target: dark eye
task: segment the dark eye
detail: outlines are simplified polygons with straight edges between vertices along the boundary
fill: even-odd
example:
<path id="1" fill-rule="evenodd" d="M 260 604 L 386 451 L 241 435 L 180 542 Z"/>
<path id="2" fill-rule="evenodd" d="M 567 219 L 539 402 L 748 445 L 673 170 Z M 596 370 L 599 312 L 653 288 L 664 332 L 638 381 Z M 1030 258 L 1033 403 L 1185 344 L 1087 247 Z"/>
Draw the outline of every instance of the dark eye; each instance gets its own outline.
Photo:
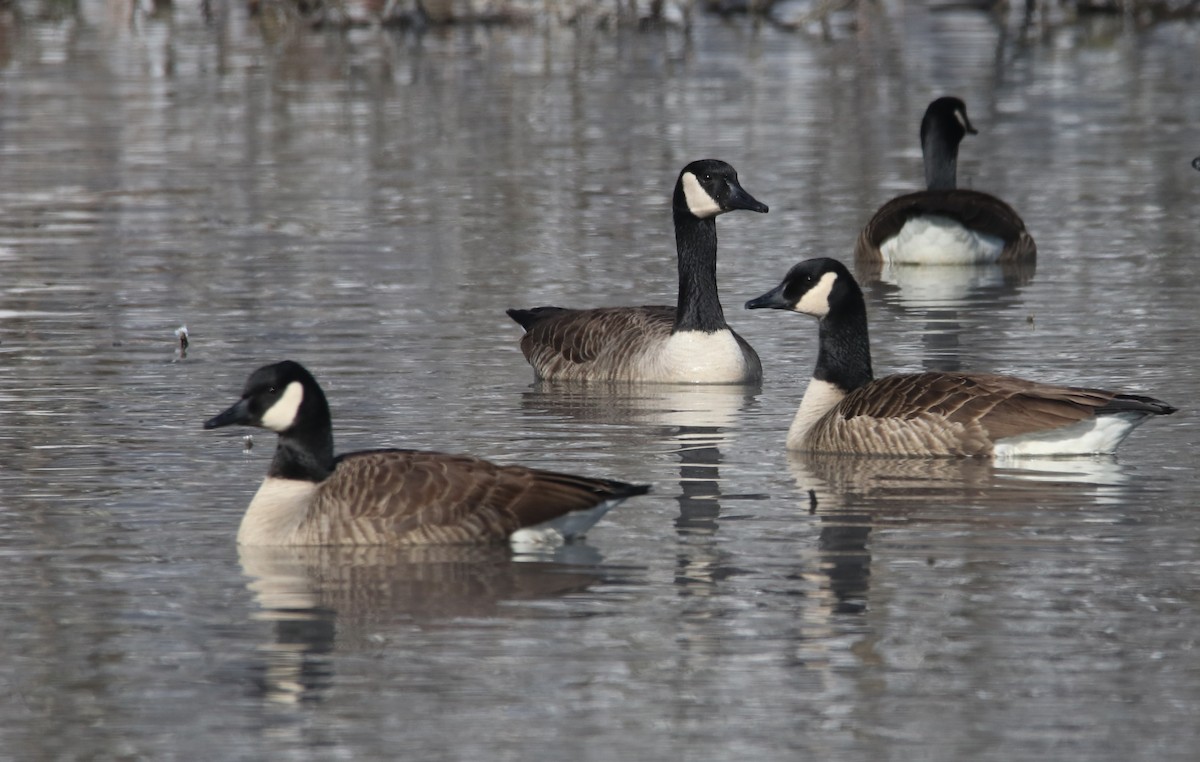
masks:
<path id="1" fill-rule="evenodd" d="M 713 176 L 709 173 L 705 173 L 703 176 L 703 180 L 706 182 L 711 182 Z"/>

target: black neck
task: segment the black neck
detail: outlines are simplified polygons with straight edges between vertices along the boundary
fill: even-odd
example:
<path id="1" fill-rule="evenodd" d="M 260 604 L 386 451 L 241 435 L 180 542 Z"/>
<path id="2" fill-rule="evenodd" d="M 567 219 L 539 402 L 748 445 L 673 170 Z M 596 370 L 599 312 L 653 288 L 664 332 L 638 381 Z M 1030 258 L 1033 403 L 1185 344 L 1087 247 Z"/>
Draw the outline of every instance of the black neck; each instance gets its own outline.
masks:
<path id="1" fill-rule="evenodd" d="M 857 307 L 824 316 L 819 323 L 819 353 L 814 378 L 831 383 L 848 393 L 872 381 L 873 377 L 865 307 L 859 294 Z"/>
<path id="2" fill-rule="evenodd" d="M 323 426 L 319 420 L 315 423 L 299 424 L 279 435 L 278 446 L 268 471 L 269 477 L 317 482 L 324 481 L 334 470 L 334 448 L 331 421 L 326 407 Z"/>
<path id="3" fill-rule="evenodd" d="M 956 169 L 959 138 L 949 134 L 935 122 L 927 131 L 922 139 L 922 144 L 926 184 L 928 190 L 954 190 L 956 186 Z"/>
<path id="4" fill-rule="evenodd" d="M 673 210 L 677 248 L 679 287 L 676 318 L 674 332 L 699 330 L 697 331 L 713 332 L 727 328 L 717 290 L 716 271 L 717 240 L 715 217 L 698 218 L 688 212 Z"/>

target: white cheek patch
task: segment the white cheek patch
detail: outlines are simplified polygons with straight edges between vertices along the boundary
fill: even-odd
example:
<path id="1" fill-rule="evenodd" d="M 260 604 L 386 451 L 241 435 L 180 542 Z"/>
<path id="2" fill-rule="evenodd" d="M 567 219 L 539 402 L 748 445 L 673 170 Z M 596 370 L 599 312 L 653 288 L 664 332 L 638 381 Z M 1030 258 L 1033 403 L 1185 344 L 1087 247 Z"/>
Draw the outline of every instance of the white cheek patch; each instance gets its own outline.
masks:
<path id="1" fill-rule="evenodd" d="M 970 129 L 968 127 L 966 116 L 964 112 L 959 109 L 955 109 L 953 113 L 956 119 L 966 132 L 970 132 Z"/>
<path id="2" fill-rule="evenodd" d="M 838 276 L 836 272 L 826 272 L 818 282 L 804 294 L 794 307 L 795 311 L 820 318 L 826 316 L 829 311 L 829 297 Z"/>
<path id="3" fill-rule="evenodd" d="M 722 212 L 719 205 L 702 186 L 693 173 L 687 172 L 682 175 L 682 183 L 687 204 L 690 212 L 698 218 L 704 218 L 714 216 Z"/>
<path id="4" fill-rule="evenodd" d="M 303 387 L 297 380 L 289 383 L 283 394 L 262 416 L 261 423 L 263 427 L 276 432 L 283 432 L 290 428 L 294 423 L 303 398 Z"/>

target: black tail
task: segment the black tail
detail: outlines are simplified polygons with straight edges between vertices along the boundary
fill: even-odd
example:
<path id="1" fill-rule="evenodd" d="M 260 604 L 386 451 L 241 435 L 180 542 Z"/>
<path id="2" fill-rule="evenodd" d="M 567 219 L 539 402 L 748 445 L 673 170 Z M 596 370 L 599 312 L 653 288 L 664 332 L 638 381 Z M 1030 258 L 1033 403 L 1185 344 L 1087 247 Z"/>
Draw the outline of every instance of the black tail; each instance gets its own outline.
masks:
<path id="1" fill-rule="evenodd" d="M 651 485 L 643 484 L 633 484 L 612 480 L 607 480 L 615 498 L 625 498 L 649 493 L 651 489 Z"/>
<path id="2" fill-rule="evenodd" d="M 536 323 L 549 317 L 568 311 L 564 308 L 549 306 L 544 306 L 531 309 L 507 309 L 507 314 L 527 331 Z"/>
<path id="3" fill-rule="evenodd" d="M 1160 400 L 1145 396 L 1126 394 L 1118 394 L 1110 402 L 1096 410 L 1097 415 L 1113 414 L 1125 412 L 1134 412 L 1149 415 L 1168 415 L 1177 412 L 1176 408 Z"/>
<path id="4" fill-rule="evenodd" d="M 577 489 L 582 489 L 591 493 L 601 500 L 620 499 L 646 494 L 651 491 L 651 485 L 645 484 L 634 484 L 612 479 L 598 478 L 560 472 L 538 470 L 539 475 L 544 479 Z"/>

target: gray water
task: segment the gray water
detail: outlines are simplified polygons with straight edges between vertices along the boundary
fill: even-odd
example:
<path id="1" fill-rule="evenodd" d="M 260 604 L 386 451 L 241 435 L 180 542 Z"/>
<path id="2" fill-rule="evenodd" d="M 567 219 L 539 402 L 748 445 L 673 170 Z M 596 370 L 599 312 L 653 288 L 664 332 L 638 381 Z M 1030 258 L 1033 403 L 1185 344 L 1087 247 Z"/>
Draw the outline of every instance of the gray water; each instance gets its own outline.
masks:
<path id="1" fill-rule="evenodd" d="M 1178 24 L 1138 30 L 1116 18 L 1020 32 L 981 14 L 868 3 L 853 28 L 841 17 L 830 41 L 699 15 L 694 32 L 508 28 L 263 34 L 240 7 L 217 4 L 209 22 L 191 2 L 158 16 L 86 0 L 76 10 L 41 5 L 0 29 L 0 538 L 5 593 L 0 624 L 0 757 L 8 759 L 654 759 L 1072 760 L 1193 759 L 1200 739 L 1200 520 L 1197 472 L 1198 233 L 1200 93 L 1194 71 L 1200 28 Z M 917 122 L 930 97 L 959 93 L 980 133 L 963 144 L 959 182 L 1004 196 L 1022 213 L 1042 252 L 1034 269 L 887 272 L 868 288 L 877 372 L 960 367 L 1149 392 L 1181 409 L 1138 430 L 1114 459 L 991 465 L 789 458 L 782 439 L 814 361 L 815 325 L 803 316 L 740 310 L 799 260 L 820 254 L 849 258 L 858 228 L 882 201 L 921 183 Z M 308 364 L 331 396 L 340 450 L 392 445 L 436 449 L 652 484 L 655 492 L 614 510 L 582 544 L 533 557 L 492 550 L 238 552 L 235 528 L 273 450 L 266 432 L 200 430 L 201 422 L 233 402 L 251 369 L 285 357 Z M 729 319 L 765 360 L 762 389 L 634 389 L 615 396 L 534 386 L 506 306 L 672 303 L 676 289 L 668 193 L 681 166 L 705 155 L 727 159 L 771 213 L 721 217 L 720 284 Z M 192 343 L 182 358 L 173 331 L 186 323 Z"/>

